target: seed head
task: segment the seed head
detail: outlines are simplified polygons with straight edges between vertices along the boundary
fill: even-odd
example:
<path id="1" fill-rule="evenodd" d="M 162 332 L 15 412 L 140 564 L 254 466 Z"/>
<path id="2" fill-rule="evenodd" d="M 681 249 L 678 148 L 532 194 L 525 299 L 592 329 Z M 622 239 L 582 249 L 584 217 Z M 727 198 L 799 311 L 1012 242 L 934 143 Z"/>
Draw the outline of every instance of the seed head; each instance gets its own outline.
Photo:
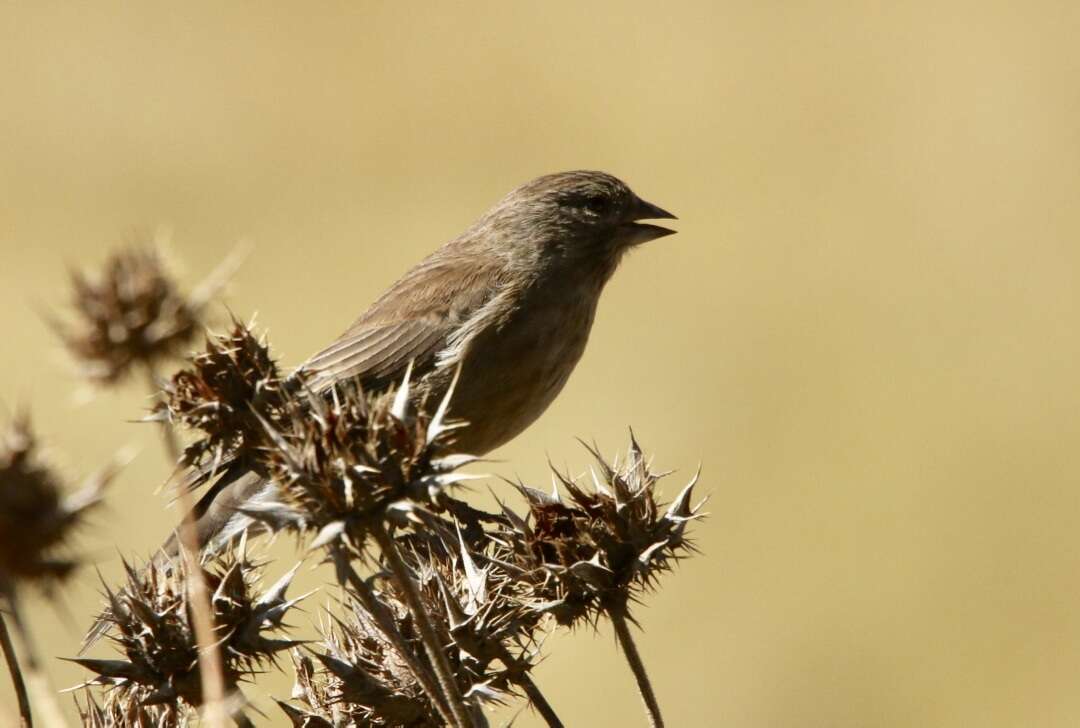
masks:
<path id="1" fill-rule="evenodd" d="M 288 420 L 278 427 L 268 423 L 269 443 L 261 457 L 262 465 L 281 490 L 280 502 L 261 505 L 252 515 L 276 527 L 286 526 L 319 533 L 312 547 L 343 543 L 358 553 L 375 518 L 405 525 L 416 508 L 437 507 L 447 487 L 468 477 L 455 471 L 474 458 L 444 453 L 449 428 L 443 422 L 444 406 L 432 417 L 408 404 L 408 380 L 399 391 L 370 395 L 351 382 L 338 385 L 325 397 L 308 392 L 302 407 L 288 407 Z"/>
<path id="2" fill-rule="evenodd" d="M 307 656 L 293 653 L 297 679 L 292 698 L 306 704 L 305 710 L 283 702 L 279 704 L 297 726 L 317 725 L 382 726 L 399 728 L 442 725 L 439 715 L 407 663 L 387 639 L 376 618 L 354 600 L 345 619 L 334 618 L 323 630 L 323 650 L 315 653 L 318 669 Z M 391 589 L 377 594 L 381 607 L 405 642 L 415 663 L 427 665 L 427 657 L 408 609 Z M 474 711 L 479 710 L 479 703 L 493 694 L 451 648 L 449 654 L 454 678 Z M 448 625 L 427 592 L 424 600 L 444 644 L 453 644 Z"/>
<path id="3" fill-rule="evenodd" d="M 151 247 L 134 247 L 118 251 L 108 258 L 99 276 L 89 276 L 77 271 L 72 272 L 74 322 L 53 325 L 80 367 L 82 374 L 96 384 L 111 385 L 123 380 L 138 365 L 152 368 L 175 355 L 190 342 L 199 328 L 209 296 L 188 297 L 181 293 L 175 281 L 166 270 L 159 253 Z"/>
<path id="4" fill-rule="evenodd" d="M 447 629 L 447 643 L 458 650 L 457 660 L 467 667 L 473 683 L 466 687 L 473 692 L 481 688 L 493 693 L 508 691 L 530 667 L 542 637 L 541 630 L 542 614 L 524 604 L 516 596 L 522 574 L 519 568 L 498 559 L 497 534 L 484 533 L 482 537 L 470 539 L 454 524 L 434 514 L 425 514 L 424 521 L 411 535 L 402 537 L 402 552 L 430 612 L 437 613 Z"/>
<path id="5" fill-rule="evenodd" d="M 606 609 L 624 605 L 642 590 L 655 586 L 657 577 L 694 548 L 684 535 L 687 523 L 699 517 L 701 504 L 692 508 L 690 503 L 696 476 L 664 511 L 656 502 L 656 484 L 663 475 L 652 471 L 633 437 L 625 465 L 609 464 L 591 447 L 601 474 L 593 473 L 593 488 L 582 487 L 573 479 L 555 471 L 556 480 L 570 495 L 567 501 L 558 496 L 558 485 L 553 496 L 524 486 L 518 487 L 528 501 L 529 511 L 527 519 L 513 518 L 513 526 L 500 533 L 501 559 L 519 567 L 524 575 L 517 583 L 520 598 L 539 612 L 553 615 L 559 624 L 568 625 L 595 618 Z"/>
<path id="6" fill-rule="evenodd" d="M 244 324 L 234 320 L 232 330 L 228 334 L 208 336 L 205 351 L 191 356 L 187 367 L 175 374 L 165 386 L 164 399 L 155 412 L 157 417 L 199 433 L 201 437 L 186 448 L 182 458 L 182 465 L 191 466 L 247 454 L 266 440 L 265 422 L 281 422 L 286 408 L 285 383 L 264 339 L 259 338 Z"/>
<path id="7" fill-rule="evenodd" d="M 323 698 L 331 705 L 335 705 L 357 725 L 388 726 L 439 725 L 438 714 L 409 668 L 375 625 L 374 618 L 354 603 L 352 614 L 324 632 L 325 651 L 315 654 L 322 668 L 320 676 L 325 685 Z M 392 600 L 383 602 L 393 615 L 398 628 L 414 648 L 414 659 L 423 660 L 422 649 L 405 606 Z"/>
<path id="8" fill-rule="evenodd" d="M 0 434 L 0 593 L 11 593 L 17 581 L 35 582 L 46 587 L 68 576 L 78 563 L 70 554 L 69 543 L 72 535 L 84 519 L 86 512 L 100 501 L 102 490 L 114 474 L 112 467 L 91 478 L 77 491 L 65 497 L 59 476 L 42 461 L 27 417 L 15 417 Z"/>
<path id="9" fill-rule="evenodd" d="M 110 691 L 101 696 L 100 704 L 91 689 L 83 689 L 83 701 L 76 699 L 76 705 L 83 728 L 115 728 L 119 726 L 134 728 L 188 728 L 192 723 L 190 712 L 185 710 L 179 710 L 167 705 L 143 705 L 132 698 L 131 694 L 118 691 Z"/>
<path id="10" fill-rule="evenodd" d="M 179 710 L 198 707 L 202 702 L 197 646 L 187 588 L 187 567 L 180 559 L 174 561 L 161 557 L 150 562 L 140 571 L 125 562 L 128 582 L 117 594 L 106 588 L 108 606 L 101 618 L 113 626 L 112 638 L 123 655 L 123 659 L 78 658 L 73 661 L 97 674 L 86 684 L 114 686 L 110 694 L 118 692 L 140 706 L 167 705 Z M 295 568 L 260 596 L 255 591 L 261 566 L 246 559 L 243 543 L 237 550 L 229 551 L 202 567 L 211 599 L 217 639 L 220 645 L 227 689 L 232 693 L 240 682 L 267 662 L 273 663 L 277 654 L 300 643 L 292 640 L 270 638 L 267 633 L 282 628 L 283 615 L 302 598 L 287 600 L 284 594 L 296 570 Z"/>

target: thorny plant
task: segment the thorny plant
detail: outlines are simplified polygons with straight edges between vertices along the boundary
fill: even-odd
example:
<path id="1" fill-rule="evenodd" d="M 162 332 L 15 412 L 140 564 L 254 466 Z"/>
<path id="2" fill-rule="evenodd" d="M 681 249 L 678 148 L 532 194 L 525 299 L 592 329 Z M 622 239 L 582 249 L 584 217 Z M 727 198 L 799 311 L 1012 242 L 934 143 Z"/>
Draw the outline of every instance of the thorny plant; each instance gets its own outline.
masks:
<path id="1" fill-rule="evenodd" d="M 89 277 L 78 271 L 72 271 L 73 309 L 78 315 L 73 323 L 56 325 L 57 331 L 75 359 L 82 364 L 81 374 L 89 380 L 106 385 L 116 383 L 128 376 L 136 366 L 154 366 L 181 353 L 200 331 L 203 309 L 208 299 L 190 300 L 181 293 L 165 269 L 159 252 L 152 248 L 136 247 L 120 251 L 106 262 L 103 273 L 98 277 Z"/>
<path id="2" fill-rule="evenodd" d="M 66 322 L 51 316 L 48 320 L 78 365 L 80 374 L 92 383 L 104 386 L 116 385 L 140 369 L 147 373 L 156 373 L 162 364 L 181 356 L 205 325 L 207 306 L 223 287 L 243 256 L 242 252 L 230 255 L 209 277 L 189 294 L 184 294 L 166 267 L 161 250 L 154 245 L 136 244 L 116 251 L 105 262 L 99 275 L 88 275 L 75 269 L 71 273 L 73 314 Z"/>
<path id="3" fill-rule="evenodd" d="M 205 702 L 198 667 L 198 646 L 194 631 L 191 605 L 187 584 L 189 564 L 160 555 L 139 570 L 125 562 L 126 584 L 116 592 L 105 586 L 108 607 L 103 618 L 113 627 L 112 638 L 123 659 L 78 658 L 74 661 L 97 675 L 86 684 L 109 686 L 104 708 L 129 714 L 143 708 L 161 707 L 159 719 L 173 726 Z M 239 684 L 276 660 L 277 654 L 299 644 L 296 640 L 275 638 L 271 633 L 288 629 L 282 622 L 287 611 L 307 596 L 287 600 L 286 591 L 296 572 L 296 567 L 259 595 L 256 588 L 263 565 L 247 557 L 246 538 L 235 548 L 216 556 L 206 555 L 199 566 L 210 589 L 216 640 L 222 650 L 226 693 L 234 698 L 236 722 L 244 723 Z"/>
<path id="4" fill-rule="evenodd" d="M 0 597 L 13 601 L 18 585 L 36 585 L 48 592 L 69 577 L 78 565 L 71 542 L 72 536 L 81 526 L 87 512 L 101 501 L 104 489 L 116 472 L 112 465 L 91 477 L 75 492 L 65 495 L 61 477 L 43 458 L 27 415 L 20 415 L 13 419 L 0 434 Z"/>
<path id="5" fill-rule="evenodd" d="M 103 490 L 115 473 L 115 465 L 102 470 L 75 492 L 65 495 L 61 477 L 42 457 L 27 415 L 14 418 L 0 434 L 0 644 L 13 681 L 22 724 L 28 726 L 32 723 L 30 697 L 6 619 L 11 619 L 21 639 L 29 680 L 46 715 L 55 721 L 59 713 L 41 673 L 41 662 L 21 615 L 19 595 L 24 587 L 35 586 L 51 594 L 80 564 L 74 555 L 72 537 L 82 524 L 88 511 L 100 502 Z"/>
<path id="6" fill-rule="evenodd" d="M 207 336 L 205 351 L 192 354 L 186 367 L 163 384 L 163 398 L 148 418 L 198 433 L 199 437 L 184 449 L 180 461 L 181 465 L 193 468 L 192 474 L 210 477 L 224 461 L 254 454 L 265 438 L 266 430 L 264 422 L 279 423 L 287 416 L 286 384 L 264 341 L 256 338 L 248 327 L 235 321 L 228 334 Z"/>
<path id="7" fill-rule="evenodd" d="M 520 485 L 529 507 L 529 518 L 524 520 L 505 510 L 511 525 L 497 533 L 499 559 L 520 568 L 522 577 L 515 582 L 523 598 L 537 610 L 551 615 L 561 625 L 571 626 L 583 620 L 597 621 L 603 615 L 609 617 L 637 681 L 643 702 L 654 726 L 663 725 L 659 706 L 629 629 L 629 604 L 640 600 L 642 592 L 656 587 L 658 576 L 695 549 L 684 533 L 689 522 L 700 517 L 701 504 L 692 507 L 692 492 L 698 478 L 697 474 L 664 510 L 656 502 L 656 484 L 664 474 L 653 472 L 633 434 L 624 464 L 608 464 L 595 448 L 590 448 L 601 474 L 591 469 L 592 490 L 583 487 L 567 476 L 553 470 L 557 481 L 571 496 L 565 501 L 556 486 L 551 495 Z"/>
<path id="8" fill-rule="evenodd" d="M 553 706 L 530 675 L 551 629 L 610 619 L 639 687 L 651 725 L 663 725 L 659 707 L 630 630 L 630 610 L 678 560 L 694 551 L 685 529 L 701 512 L 691 501 L 695 478 L 667 506 L 659 504 L 656 474 L 633 436 L 626 458 L 609 464 L 591 447 L 597 463 L 587 482 L 556 472 L 551 494 L 515 483 L 525 502 L 524 512 L 502 502 L 490 513 L 456 498 L 455 488 L 472 476 L 459 471 L 476 460 L 452 449 L 456 423 L 447 419 L 454 388 L 429 412 L 416 401 L 409 377 L 388 392 L 364 392 L 354 382 L 315 392 L 302 372 L 284 376 L 263 339 L 235 320 L 227 333 L 208 336 L 206 346 L 162 386 L 161 398 L 150 417 L 168 429 L 188 432 L 188 445 L 176 454 L 186 472 L 176 485 L 182 493 L 211 482 L 232 467 L 252 471 L 275 488 L 243 511 L 250 523 L 221 554 L 209 549 L 196 561 L 159 553 L 138 569 L 125 562 L 126 584 L 106 589 L 103 621 L 121 658 L 77 658 L 92 674 L 76 703 L 85 726 L 188 726 L 200 706 L 224 705 L 238 725 L 250 724 L 239 685 L 261 670 L 279 668 L 279 656 L 288 650 L 296 677 L 293 694 L 277 703 L 295 726 L 486 727 L 485 705 L 525 698 L 549 726 L 562 726 Z M 92 379 L 112 384 L 138 365 L 150 370 L 189 343 L 204 304 L 183 299 L 154 257 L 134 252 L 116 257 L 97 284 L 76 275 L 76 300 L 85 322 L 81 333 L 68 331 L 63 336 Z M 284 598 L 293 570 L 259 597 L 254 589 L 262 566 L 247 558 L 247 539 L 260 531 L 295 533 L 333 569 L 342 594 L 319 619 L 320 642 L 305 645 L 290 638 L 281 617 L 298 601 Z M 210 640 L 222 655 L 215 675 L 206 657 L 208 641 L 197 637 L 199 619 L 211 626 Z M 194 599 L 193 582 L 205 585 L 205 598 Z M 0 550 L 0 586 L 8 578 Z"/>
<path id="9" fill-rule="evenodd" d="M 82 700 L 76 697 L 76 707 L 82 725 L 86 728 L 114 728 L 118 726 L 131 726 L 141 728 L 187 728 L 195 723 L 188 712 L 178 711 L 175 706 L 139 704 L 129 698 L 127 694 L 116 691 L 106 692 L 99 701 L 92 691 L 88 689 L 83 692 Z"/>

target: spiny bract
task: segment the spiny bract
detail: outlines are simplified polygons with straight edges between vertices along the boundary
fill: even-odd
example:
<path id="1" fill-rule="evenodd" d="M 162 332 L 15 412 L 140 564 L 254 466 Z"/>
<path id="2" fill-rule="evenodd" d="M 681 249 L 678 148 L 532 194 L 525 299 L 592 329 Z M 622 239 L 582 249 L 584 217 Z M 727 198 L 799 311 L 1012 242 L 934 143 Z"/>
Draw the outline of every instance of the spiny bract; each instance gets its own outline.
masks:
<path id="1" fill-rule="evenodd" d="M 653 585 L 657 576 L 694 547 L 685 536 L 686 524 L 699 517 L 701 504 L 691 508 L 692 491 L 697 475 L 663 511 L 656 502 L 656 484 L 663 475 L 652 471 L 633 437 L 626 461 L 621 468 L 617 462 L 610 465 L 591 447 L 601 474 L 592 471 L 592 489 L 582 488 L 573 478 L 554 472 L 558 482 L 552 495 L 524 486 L 518 486 L 529 504 L 528 518 L 522 519 L 505 510 L 513 525 L 496 536 L 502 545 L 499 559 L 517 566 L 527 578 L 518 579 L 518 596 L 540 612 L 553 615 L 560 624 L 571 625 L 611 608 L 623 608 L 636 592 Z M 561 485 L 570 495 L 564 500 L 557 490 Z"/>
<path id="2" fill-rule="evenodd" d="M 11 593 L 17 581 L 30 581 L 47 586 L 68 576 L 78 563 L 66 546 L 88 510 L 100 501 L 103 488 L 114 475 L 114 469 L 110 468 L 89 479 L 79 490 L 65 497 L 59 476 L 44 463 L 38 452 L 37 443 L 26 417 L 17 417 L 7 427 L 0 438 L 0 593 Z"/>
<path id="3" fill-rule="evenodd" d="M 189 601 L 188 566 L 181 561 L 158 557 L 140 570 L 125 562 L 128 583 L 116 593 L 106 588 L 108 606 L 102 618 L 113 626 L 112 638 L 125 659 L 78 658 L 72 661 L 98 674 L 86 684 L 112 686 L 112 693 L 118 692 L 140 706 L 171 705 L 178 709 L 198 707 L 202 702 L 197 643 Z M 307 595 L 289 600 L 284 595 L 295 573 L 296 567 L 259 596 L 254 590 L 261 566 L 247 559 L 243 541 L 240 546 L 197 568 L 202 568 L 210 597 L 216 634 L 221 649 L 226 687 L 232 693 L 239 682 L 266 662 L 274 662 L 277 654 L 300 643 L 293 640 L 271 638 L 265 633 L 285 628 L 282 622 L 285 613 Z"/>

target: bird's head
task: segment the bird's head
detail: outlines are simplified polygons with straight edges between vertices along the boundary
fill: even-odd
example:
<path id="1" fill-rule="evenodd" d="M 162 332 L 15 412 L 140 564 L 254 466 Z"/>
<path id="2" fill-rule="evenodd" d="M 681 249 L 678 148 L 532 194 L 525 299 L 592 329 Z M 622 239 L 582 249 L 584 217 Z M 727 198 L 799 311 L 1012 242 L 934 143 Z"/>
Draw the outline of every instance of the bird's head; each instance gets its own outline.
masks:
<path id="1" fill-rule="evenodd" d="M 514 189 L 478 223 L 516 253 L 536 255 L 551 262 L 560 261 L 575 264 L 590 260 L 615 261 L 628 249 L 645 242 L 673 234 L 674 230 L 641 221 L 656 219 L 675 219 L 674 215 L 638 197 L 624 182 L 609 174 L 597 171 L 570 171 L 542 176 Z"/>

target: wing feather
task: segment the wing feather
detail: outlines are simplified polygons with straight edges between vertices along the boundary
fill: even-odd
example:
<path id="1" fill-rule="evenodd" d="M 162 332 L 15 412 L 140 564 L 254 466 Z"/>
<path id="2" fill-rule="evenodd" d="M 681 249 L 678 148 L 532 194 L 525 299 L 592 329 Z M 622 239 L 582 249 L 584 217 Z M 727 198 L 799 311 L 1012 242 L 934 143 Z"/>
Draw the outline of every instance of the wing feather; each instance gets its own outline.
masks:
<path id="1" fill-rule="evenodd" d="M 412 360 L 415 376 L 422 376 L 437 364 L 437 356 L 447 345 L 452 335 L 464 321 L 481 309 L 498 289 L 497 265 L 478 265 L 476 255 L 456 257 L 436 254 L 410 271 L 380 298 L 335 341 L 307 361 L 301 368 L 313 375 L 312 385 L 318 390 L 328 389 L 335 381 L 357 377 L 367 388 L 380 388 L 404 375 L 407 366 Z"/>

